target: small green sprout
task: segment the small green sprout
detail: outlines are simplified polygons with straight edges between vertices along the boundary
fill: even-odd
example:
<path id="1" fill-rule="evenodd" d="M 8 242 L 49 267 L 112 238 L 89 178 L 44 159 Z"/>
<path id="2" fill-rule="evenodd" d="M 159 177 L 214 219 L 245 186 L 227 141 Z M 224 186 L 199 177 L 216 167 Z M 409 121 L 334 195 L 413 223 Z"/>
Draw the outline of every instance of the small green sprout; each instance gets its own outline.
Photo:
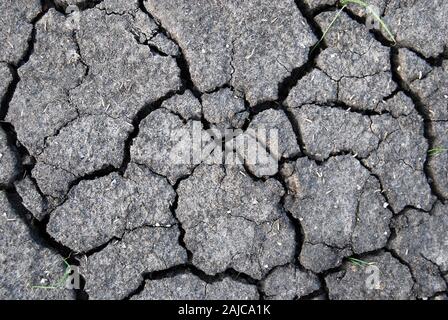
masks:
<path id="1" fill-rule="evenodd" d="M 429 156 L 434 157 L 444 153 L 448 151 L 448 149 L 443 147 L 440 147 L 440 146 L 429 150 L 428 152 Z"/>
<path id="2" fill-rule="evenodd" d="M 336 15 L 324 32 L 322 36 L 313 48 L 312 50 L 313 52 L 323 40 L 336 22 L 346 7 L 350 4 L 356 4 L 364 8 L 368 13 L 372 15 L 374 19 L 378 21 L 381 26 L 386 32 L 388 36 L 390 41 L 392 41 L 395 46 L 396 42 L 395 38 L 390 30 L 385 23 L 377 13 L 372 10 L 370 6 L 367 2 L 360 0 L 341 0 L 340 2 L 341 8 Z"/>
<path id="3" fill-rule="evenodd" d="M 368 262 L 358 259 L 351 257 L 347 259 L 349 260 L 348 261 L 352 263 L 353 265 L 362 267 L 363 266 L 368 266 L 376 264 L 373 262 Z"/>
<path id="4" fill-rule="evenodd" d="M 63 261 L 66 266 L 66 268 L 64 274 L 55 285 L 41 286 L 43 285 L 35 285 L 31 287 L 34 289 L 58 289 L 63 288 L 69 276 L 71 271 L 71 267 L 66 260 L 67 259 L 63 259 Z"/>

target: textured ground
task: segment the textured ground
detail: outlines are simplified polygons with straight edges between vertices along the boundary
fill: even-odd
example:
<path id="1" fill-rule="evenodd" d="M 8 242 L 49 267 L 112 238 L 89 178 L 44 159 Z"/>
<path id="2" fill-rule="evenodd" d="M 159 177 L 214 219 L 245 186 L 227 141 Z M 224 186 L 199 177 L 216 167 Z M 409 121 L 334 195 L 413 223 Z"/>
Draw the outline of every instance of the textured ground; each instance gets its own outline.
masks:
<path id="1" fill-rule="evenodd" d="M 0 5 L 0 244 L 0 299 L 447 299 L 448 265 L 448 152 L 431 157 L 427 151 L 437 147 L 448 148 L 448 6 L 447 0 L 374 0 L 398 41 L 394 47 L 382 32 L 367 30 L 364 11 L 349 7 L 317 50 L 311 50 L 335 15 L 335 0 L 228 1 L 102 0 L 1 0 Z M 256 165 L 227 167 L 205 164 L 179 165 L 167 156 L 173 147 L 165 137 L 174 129 L 188 129 L 197 124 L 206 128 L 277 128 L 279 132 L 279 169 L 268 173 Z M 64 257 L 82 272 L 82 287 L 78 290 L 32 288 L 57 282 L 64 272 Z M 366 288 L 366 267 L 351 263 L 350 256 L 373 263 L 380 271 L 378 288 Z M 72 4 L 77 4 L 81 12 L 69 14 Z"/>

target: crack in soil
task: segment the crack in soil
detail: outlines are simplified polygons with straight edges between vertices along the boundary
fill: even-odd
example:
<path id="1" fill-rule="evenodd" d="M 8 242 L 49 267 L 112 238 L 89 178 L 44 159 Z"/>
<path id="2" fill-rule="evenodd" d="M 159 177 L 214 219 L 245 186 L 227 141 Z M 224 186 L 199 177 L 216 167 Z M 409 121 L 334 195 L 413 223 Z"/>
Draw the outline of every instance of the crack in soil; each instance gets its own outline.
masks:
<path id="1" fill-rule="evenodd" d="M 139 0 L 139 8 L 158 24 L 159 32 L 175 43 L 180 49 L 180 54 L 174 58 L 180 71 L 180 76 L 183 86 L 180 90 L 170 92 L 163 97 L 142 107 L 132 121 L 134 128 L 125 142 L 123 162 L 119 168 L 108 167 L 76 179 L 70 186 L 69 191 L 83 180 L 93 180 L 117 171 L 123 175 L 131 161 L 130 151 L 134 140 L 138 135 L 141 122 L 152 112 L 160 107 L 163 102 L 176 94 L 181 94 L 189 89 L 200 102 L 203 93 L 198 90 L 192 80 L 188 63 L 181 48 L 159 21 L 148 12 L 144 5 L 144 0 Z M 193 173 L 179 179 L 174 186 L 175 200 L 170 209 L 180 230 L 179 245 L 187 251 L 188 263 L 166 269 L 143 274 L 143 282 L 125 299 L 129 299 L 143 291 L 146 281 L 168 278 L 186 272 L 190 272 L 209 284 L 229 277 L 243 283 L 256 285 L 261 299 L 266 297 L 260 285 L 269 274 L 262 279 L 257 280 L 244 273 L 240 273 L 231 268 L 214 276 L 208 275 L 192 264 L 192 253 L 187 247 L 184 241 L 185 232 L 176 215 L 178 200 L 177 190 L 181 181 L 188 179 Z M 324 40 L 317 49 L 310 51 L 307 62 L 301 66 L 292 70 L 289 76 L 278 84 L 278 100 L 268 101 L 251 107 L 244 97 L 245 107 L 251 113 L 244 126 L 246 130 L 256 114 L 269 109 L 279 109 L 285 112 L 291 124 L 302 154 L 312 160 L 312 156 L 307 154 L 304 141 L 300 134 L 299 125 L 292 112 L 284 103 L 293 87 L 305 76 L 316 68 L 316 59 L 326 47 Z M 20 81 L 18 69 L 28 61 L 33 53 L 36 36 L 36 24 L 51 7 L 64 14 L 63 9 L 50 0 L 42 0 L 42 10 L 32 21 L 33 26 L 27 49 L 19 63 L 15 65 L 8 65 L 13 76 L 13 80 L 1 102 L 0 115 L 1 126 L 4 127 L 10 141 L 17 145 L 20 158 L 31 159 L 31 163 L 23 166 L 23 173 L 29 176 L 35 184 L 39 193 L 46 198 L 31 175 L 35 160 L 17 138 L 14 128 L 11 124 L 3 122 L 8 112 L 10 102 Z M 35 219 L 22 203 L 22 199 L 14 187 L 6 188 L 8 200 L 36 237 L 36 241 L 57 252 L 64 257 L 68 257 L 69 264 L 80 265 L 77 260 L 78 254 L 73 255 L 73 250 L 56 241 L 45 231 L 50 217 L 48 213 L 41 222 Z M 398 73 L 398 47 L 391 47 L 391 42 L 378 31 L 371 31 L 377 41 L 391 49 L 391 73 L 399 88 L 387 98 L 391 98 L 401 90 L 412 100 L 419 114 L 423 117 L 425 126 L 425 136 L 431 149 L 434 145 L 434 136 L 426 108 L 416 93 L 412 92 Z M 318 39 L 322 37 L 322 30 L 313 17 L 323 12 L 334 10 L 334 6 L 324 5 L 312 10 L 302 1 L 296 0 L 295 4 Z M 301 270 L 308 270 L 300 264 L 299 259 L 304 239 L 304 233 L 301 224 L 284 207 L 285 194 L 280 201 L 280 206 L 294 227 L 296 239 L 294 265 Z M 332 273 L 342 271 L 344 267 L 340 266 L 317 274 L 322 288 L 298 299 L 303 300 L 312 299 L 323 295 L 328 299 L 329 291 L 324 278 Z M 406 48 L 415 53 L 433 67 L 440 66 L 448 57 L 448 49 L 438 57 L 426 58 L 412 48 Z M 387 245 L 383 248 L 357 256 L 361 257 L 386 251 L 410 270 L 415 285 L 415 280 L 411 267 L 392 250 Z M 428 157 L 425 163 L 425 174 L 433 192 L 439 200 L 443 199 L 428 168 Z M 103 0 L 86 0 L 78 6 L 81 11 L 95 7 Z M 118 238 L 113 238 L 106 243 L 85 253 L 88 256 L 101 251 Z M 364 24 L 366 20 L 346 9 L 348 16 L 360 24 Z M 84 290 L 84 283 L 80 290 L 75 290 L 77 299 L 88 299 L 88 295 Z M 279 173 L 275 177 L 287 191 L 285 179 Z M 374 112 L 352 109 L 351 112 L 358 112 L 368 116 L 378 114 Z M 382 189 L 381 180 L 357 158 L 360 163 L 377 179 Z M 159 54 L 166 55 L 156 47 L 150 46 L 151 50 Z M 211 127 L 201 114 L 204 128 Z M 338 102 L 335 107 L 347 109 L 350 108 Z M 395 231 L 391 228 L 392 232 L 387 243 L 392 239 Z M 330 156 L 335 156 L 348 153 L 343 152 Z M 85 76 L 89 73 L 89 67 L 85 65 L 87 69 Z M 291 159 L 281 159 L 282 163 Z M 233 89 L 230 84 L 224 86 Z M 383 194 L 387 202 L 387 195 Z"/>
<path id="2" fill-rule="evenodd" d="M 257 280 L 246 274 L 237 271 L 232 268 L 227 269 L 224 271 L 213 275 L 209 275 L 204 272 L 190 263 L 186 263 L 168 268 L 167 269 L 144 273 L 142 276 L 143 280 L 140 285 L 122 300 L 129 300 L 143 291 L 147 280 L 158 280 L 167 279 L 187 273 L 190 273 L 197 277 L 201 280 L 208 284 L 219 282 L 226 278 L 229 278 L 233 280 L 244 284 L 255 285 L 262 301 L 265 294 L 261 290 L 261 282 L 264 280 Z"/>
<path id="3" fill-rule="evenodd" d="M 427 106 L 423 102 L 421 98 L 416 93 L 411 90 L 409 86 L 401 77 L 398 71 L 399 66 L 398 49 L 392 47 L 390 55 L 392 78 L 400 89 L 402 91 L 412 100 L 416 110 L 420 116 L 424 119 L 424 136 L 428 143 L 428 151 L 435 147 L 435 138 L 434 131 Z M 438 187 L 435 182 L 435 178 L 430 169 L 429 163 L 431 158 L 427 155 L 424 165 L 424 171 L 427 181 L 431 188 L 432 192 L 439 200 L 444 201 L 443 192 Z"/>

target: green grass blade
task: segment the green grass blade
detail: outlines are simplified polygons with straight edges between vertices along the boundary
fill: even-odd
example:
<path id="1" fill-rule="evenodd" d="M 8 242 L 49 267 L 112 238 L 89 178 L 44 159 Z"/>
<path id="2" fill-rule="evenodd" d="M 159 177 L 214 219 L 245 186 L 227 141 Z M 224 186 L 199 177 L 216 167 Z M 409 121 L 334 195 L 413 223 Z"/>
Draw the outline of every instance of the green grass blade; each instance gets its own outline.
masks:
<path id="1" fill-rule="evenodd" d="M 53 289 L 57 289 L 60 287 L 52 286 L 33 286 L 30 288 L 35 289 L 43 289 L 48 290 Z"/>
<path id="2" fill-rule="evenodd" d="M 346 6 L 351 3 L 360 5 L 366 7 L 369 5 L 369 4 L 361 0 L 342 0 L 340 1 L 341 5 Z"/>
<path id="3" fill-rule="evenodd" d="M 381 26 L 386 32 L 389 38 L 389 40 L 396 44 L 396 41 L 394 36 L 381 17 L 372 10 L 371 11 L 370 6 L 368 3 L 361 0 L 343 0 L 340 2 L 344 7 L 351 3 L 360 5 L 370 12 L 371 15 L 379 22 Z"/>
<path id="4" fill-rule="evenodd" d="M 346 5 L 344 5 L 338 12 L 334 18 L 324 32 L 322 36 L 312 49 L 311 52 L 312 52 L 316 49 L 326 36 L 337 20 L 343 11 L 346 7 Z"/>
<path id="5" fill-rule="evenodd" d="M 444 153 L 448 151 L 448 149 L 443 147 L 436 147 L 434 148 L 429 150 L 428 152 L 429 156 L 433 156 L 431 157 L 437 156 Z"/>
<path id="6" fill-rule="evenodd" d="M 70 268 L 71 267 L 69 263 L 68 263 L 66 259 L 63 259 L 63 261 L 67 268 Z"/>
<path id="7" fill-rule="evenodd" d="M 63 261 L 66 266 L 66 268 L 63 276 L 57 281 L 56 285 L 50 285 L 46 286 L 38 285 L 31 286 L 31 288 L 36 289 L 58 289 L 63 287 L 69 276 L 71 271 L 71 267 L 69 263 L 65 260 L 67 259 L 63 259 Z"/>
<path id="8" fill-rule="evenodd" d="M 351 257 L 347 259 L 353 264 L 357 266 L 366 266 L 375 264 L 373 262 L 369 262 L 358 259 Z"/>
<path id="9" fill-rule="evenodd" d="M 381 27 L 385 30 L 389 37 L 389 41 L 390 39 L 394 44 L 395 46 L 396 42 L 395 38 L 392 33 L 384 22 L 376 13 L 371 10 L 369 10 L 373 17 L 380 23 Z"/>
<path id="10" fill-rule="evenodd" d="M 351 261 L 349 258 L 350 262 L 351 263 L 356 266 L 360 267 L 363 265 L 355 261 Z"/>

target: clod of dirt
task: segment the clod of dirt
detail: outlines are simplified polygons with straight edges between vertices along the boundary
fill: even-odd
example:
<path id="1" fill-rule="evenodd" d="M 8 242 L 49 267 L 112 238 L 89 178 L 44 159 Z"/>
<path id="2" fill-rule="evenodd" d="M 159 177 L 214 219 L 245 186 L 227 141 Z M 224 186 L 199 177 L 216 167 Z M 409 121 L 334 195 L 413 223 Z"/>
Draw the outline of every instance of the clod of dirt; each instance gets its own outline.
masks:
<path id="1" fill-rule="evenodd" d="M 174 58 L 160 55 L 151 51 L 150 47 L 137 41 L 136 34 L 149 33 L 139 24 L 141 16 L 141 24 L 150 24 L 150 18 L 141 12 L 135 18 L 132 14 L 116 15 L 108 15 L 103 11 L 94 9 L 83 12 L 80 17 L 80 26 L 76 33 L 76 39 L 79 44 L 80 55 L 84 63 L 89 66 L 89 71 L 82 83 L 71 91 L 71 100 L 81 113 L 106 114 L 114 118 L 121 117 L 131 122 L 142 107 L 163 97 L 170 92 L 179 90 L 181 86 L 179 75 L 179 69 Z M 114 45 L 108 45 L 109 39 L 113 39 Z"/>
<path id="2" fill-rule="evenodd" d="M 5 132 L 0 127 L 0 186 L 10 186 L 20 172 L 20 159 L 18 159 L 17 152 L 16 148 L 9 143 L 8 138 Z"/>
<path id="3" fill-rule="evenodd" d="M 411 1 L 391 0 L 387 5 L 385 12 L 384 20 L 395 36 L 398 43 L 402 46 L 413 48 L 427 57 L 435 57 L 443 53 L 448 44 L 448 39 L 447 35 L 448 29 L 448 21 L 446 18 L 446 13 L 448 9 L 448 2 L 441 0 L 427 0 Z"/>
<path id="4" fill-rule="evenodd" d="M 69 192 L 67 201 L 52 212 L 48 225 L 47 231 L 54 238 L 61 243 L 77 252 L 86 252 L 102 245 L 113 238 L 122 238 L 123 232 L 147 225 L 168 227 L 176 223 L 170 211 L 170 207 L 174 202 L 175 194 L 173 189 L 165 179 L 152 173 L 146 167 L 131 164 L 123 177 L 115 173 L 93 180 L 82 181 Z"/>
<path id="5" fill-rule="evenodd" d="M 390 48 L 384 46 L 375 39 L 365 26 L 361 25 L 349 18 L 347 14 L 342 13 L 324 40 L 328 47 L 317 57 L 317 66 L 332 79 L 338 82 L 338 99 L 349 106 L 364 110 L 374 110 L 378 103 L 391 94 L 397 87 L 392 79 L 390 59 Z M 325 12 L 317 16 L 316 20 L 322 29 L 326 29 L 334 18 L 334 12 Z"/>
<path id="6" fill-rule="evenodd" d="M 199 144 L 201 140 L 202 126 L 199 121 L 188 121 L 186 124 L 178 115 L 171 113 L 165 109 L 160 109 L 154 111 L 140 123 L 140 131 L 131 148 L 131 158 L 137 163 L 145 165 L 156 173 L 167 177 L 170 183 L 174 185 L 179 178 L 189 175 L 195 166 L 192 156 L 193 138 L 194 126 L 197 126 L 199 134 Z"/>
<path id="7" fill-rule="evenodd" d="M 293 216 L 299 220 L 304 232 L 304 241 L 300 257 L 300 261 L 304 267 L 318 273 L 340 265 L 344 257 L 348 256 L 353 252 L 360 253 L 381 248 L 385 245 L 390 234 L 389 223 L 392 214 L 383 206 L 386 202 L 379 189 L 379 183 L 357 160 L 349 156 L 331 158 L 320 167 L 312 161 L 303 158 L 296 161 L 295 172 L 290 179 L 295 176 L 297 187 L 295 192 L 286 196 L 285 207 Z"/>
<path id="8" fill-rule="evenodd" d="M 259 297 L 256 286 L 235 281 L 229 278 L 225 278 L 216 282 L 208 283 L 195 276 L 190 273 L 185 273 L 166 278 L 146 281 L 144 290 L 139 294 L 131 298 L 134 300 L 257 300 Z"/>
<path id="9" fill-rule="evenodd" d="M 154 54 L 148 45 L 138 43 L 135 35 L 137 29 L 151 37 L 156 34 L 157 25 L 143 12 L 136 13 L 131 10 L 122 15 L 107 14 L 106 10 L 95 8 L 65 16 L 52 9 L 36 23 L 36 39 L 31 59 L 18 70 L 20 81 L 10 105 L 7 118 L 15 127 L 18 138 L 37 161 L 33 174 L 44 194 L 60 200 L 65 196 L 71 183 L 76 179 L 111 167 L 119 168 L 123 161 L 125 140 L 134 129 L 131 124 L 139 111 L 150 103 L 181 87 L 180 71 L 174 58 Z M 141 26 L 148 22 L 149 30 Z M 109 39 L 114 39 L 114 45 L 109 44 Z"/>
<path id="10" fill-rule="evenodd" d="M 337 86 L 337 82 L 333 80 L 323 72 L 318 69 L 314 69 L 313 71 L 301 78 L 291 90 L 285 102 L 289 108 L 297 108 L 306 104 L 318 104 L 335 102 L 337 99 L 338 91 Z"/>
<path id="11" fill-rule="evenodd" d="M 419 58 L 417 54 L 407 49 L 399 49 L 398 56 L 398 69 L 397 71 L 401 78 L 408 84 L 410 84 L 427 76 L 432 70 L 431 66 L 424 60 Z"/>
<path id="12" fill-rule="evenodd" d="M 293 112 L 298 123 L 299 129 L 306 149 L 306 153 L 311 155 L 318 160 L 324 160 L 337 153 L 343 151 L 350 151 L 362 158 L 368 156 L 372 151 L 376 149 L 381 138 L 381 133 L 373 131 L 371 127 L 372 122 L 371 118 L 361 114 L 327 106 L 322 107 L 315 105 L 305 105 L 298 109 L 294 109 Z"/>
<path id="13" fill-rule="evenodd" d="M 9 68 L 7 64 L 5 63 L 0 63 L 0 100 L 1 102 L 4 98 L 6 94 L 10 84 L 12 83 L 13 79 L 13 77 Z"/>
<path id="14" fill-rule="evenodd" d="M 407 206 L 411 206 L 425 210 L 430 210 L 436 199 L 432 192 L 424 172 L 424 167 L 427 155 L 428 147 L 428 143 L 424 136 L 424 127 L 421 117 L 415 112 L 407 117 L 402 117 L 395 119 L 389 117 L 389 123 L 381 121 L 378 117 L 374 118 L 372 128 L 380 128 L 385 125 L 389 127 L 387 134 L 383 139 L 376 151 L 363 161 L 381 181 L 384 193 L 387 197 L 394 212 L 398 213 Z"/>
<path id="15" fill-rule="evenodd" d="M 412 272 L 417 283 L 415 290 L 417 295 L 422 298 L 432 297 L 435 293 L 447 290 L 447 285 L 442 275 L 448 271 L 448 236 L 446 231 L 448 226 L 447 206 L 438 203 L 430 214 L 414 210 L 410 210 L 403 215 L 398 217 L 394 224 L 396 231 L 396 235 L 392 240 L 389 246 L 396 252 L 398 256 L 409 264 Z"/>
<path id="16" fill-rule="evenodd" d="M 14 185 L 18 194 L 22 200 L 22 204 L 37 220 L 41 220 L 54 208 L 51 199 L 49 200 L 40 193 L 34 181 L 28 176 L 14 183 Z"/>
<path id="17" fill-rule="evenodd" d="M 119 168 L 123 160 L 124 154 L 124 144 L 129 134 L 133 129 L 132 125 L 120 119 L 115 119 L 105 116 L 89 116 L 78 118 L 65 127 L 61 129 L 58 135 L 47 139 L 47 146 L 43 152 L 37 157 L 37 163 L 32 172 L 44 194 L 59 198 L 63 197 L 68 191 L 71 183 L 77 178 L 87 175 L 108 167 L 112 167 Z"/>
<path id="18" fill-rule="evenodd" d="M 270 1 L 248 2 L 233 1 L 200 3 L 185 0 L 169 1 L 150 0 L 144 2 L 146 7 L 161 23 L 181 47 L 187 61 L 193 82 L 201 92 L 211 91 L 226 84 L 230 84 L 245 96 L 251 105 L 277 98 L 278 83 L 288 77 L 293 69 L 302 66 L 306 61 L 311 46 L 317 41 L 310 28 L 292 0 L 274 3 Z"/>
<path id="19" fill-rule="evenodd" d="M 405 300 L 412 299 L 413 295 L 412 291 L 414 283 L 410 271 L 406 266 L 402 264 L 389 253 L 385 252 L 377 255 L 370 255 L 362 259 L 372 265 L 364 265 L 360 266 L 354 265 L 349 262 L 345 263 L 342 271 L 334 273 L 326 277 L 325 279 L 329 292 L 329 298 L 333 300 Z"/>
<path id="20" fill-rule="evenodd" d="M 2 27 L 0 31 L 0 43 L 2 43 L 0 50 L 0 61 L 16 65 L 19 63 L 26 52 L 28 47 L 28 42 L 31 38 L 33 26 L 32 23 L 33 19 L 40 13 L 41 7 L 41 1 L 35 0 L 19 0 L 15 1 L 2 1 L 0 4 L 0 21 L 2 21 Z"/>
<path id="21" fill-rule="evenodd" d="M 204 117 L 207 121 L 221 130 L 233 128 L 239 129 L 243 126 L 245 121 L 249 115 L 244 104 L 244 100 L 235 95 L 229 88 L 225 88 L 210 94 L 204 94 L 202 97 L 202 102 Z"/>
<path id="22" fill-rule="evenodd" d="M 257 142 L 251 139 L 252 143 L 257 143 L 259 150 L 257 163 L 247 163 L 247 169 L 257 177 L 272 176 L 278 172 L 278 162 L 283 158 L 287 158 L 294 157 L 300 154 L 300 149 L 295 136 L 293 128 L 286 115 L 282 110 L 277 110 L 269 109 L 258 114 L 254 117 L 245 133 L 247 137 L 256 138 Z M 263 155 L 266 159 L 260 156 Z"/>
<path id="23" fill-rule="evenodd" d="M 436 122 L 432 124 L 435 139 L 434 137 L 433 145 L 435 148 L 439 148 L 440 151 L 430 156 L 429 163 L 429 170 L 434 178 L 434 183 L 444 199 L 448 199 L 448 133 L 448 122 Z"/>
<path id="24" fill-rule="evenodd" d="M 9 110 L 6 120 L 14 125 L 19 140 L 29 151 L 33 156 L 41 153 L 45 145 L 45 138 L 57 134 L 58 130 L 63 127 L 78 116 L 77 108 L 69 102 L 68 91 L 73 88 L 81 81 L 86 70 L 85 66 L 80 62 L 76 44 L 72 38 L 72 30 L 67 26 L 65 17 L 52 9 L 36 24 L 36 36 L 33 53 L 28 62 L 18 69 L 18 73 L 21 80 L 18 84 L 13 97 L 9 105 Z"/>
<path id="25" fill-rule="evenodd" d="M 200 103 L 196 98 L 191 92 L 192 91 L 187 90 L 182 94 L 175 95 L 172 97 L 164 101 L 161 105 L 161 107 L 166 109 L 179 116 L 185 120 L 200 120 L 202 112 L 202 107 Z"/>
<path id="26" fill-rule="evenodd" d="M 86 258 L 81 259 L 81 272 L 85 279 L 86 283 L 85 290 L 89 295 L 89 299 L 123 299 L 137 289 L 142 282 L 144 273 L 167 269 L 176 265 L 182 264 L 187 261 L 187 252 L 178 244 L 179 232 L 177 225 L 169 228 L 155 227 L 144 227 L 131 232 L 126 233 L 120 241 L 109 243 L 104 249 Z"/>
<path id="27" fill-rule="evenodd" d="M 51 299 L 62 300 L 75 298 L 74 291 L 62 288 L 54 289 L 45 289 L 33 288 L 33 286 L 45 286 L 56 285 L 63 276 L 65 271 L 65 266 L 63 262 L 63 257 L 52 250 L 47 248 L 32 232 L 22 219 L 10 205 L 4 191 L 0 191 L 0 241 L 2 244 L 2 253 L 0 256 L 0 296 L 3 299 L 20 300 L 47 300 Z"/>
<path id="28" fill-rule="evenodd" d="M 411 84 L 411 88 L 418 96 L 426 107 L 430 119 L 436 121 L 448 121 L 448 110 L 447 106 L 448 102 L 448 61 L 444 61 L 442 66 L 434 68 L 426 77 L 421 80 L 416 80 Z"/>
<path id="29" fill-rule="evenodd" d="M 208 274 L 212 275 L 222 272 L 228 268 L 232 268 L 239 272 L 245 273 L 257 279 L 261 279 L 272 268 L 292 261 L 295 247 L 294 236 L 294 228 L 279 207 L 279 203 L 284 191 L 280 183 L 270 178 L 265 182 L 252 180 L 245 172 L 242 167 L 229 167 L 223 168 L 217 165 L 200 165 L 188 179 L 181 181 L 178 188 L 179 201 L 176 214 L 185 231 L 184 240 L 187 248 L 193 253 L 193 264 Z"/>
<path id="30" fill-rule="evenodd" d="M 317 276 L 308 271 L 302 271 L 292 265 L 285 266 L 282 266 L 277 268 L 264 279 L 262 285 L 262 289 L 266 296 L 265 298 L 271 300 L 289 300 L 298 299 L 314 292 L 320 289 L 320 283 Z"/>

